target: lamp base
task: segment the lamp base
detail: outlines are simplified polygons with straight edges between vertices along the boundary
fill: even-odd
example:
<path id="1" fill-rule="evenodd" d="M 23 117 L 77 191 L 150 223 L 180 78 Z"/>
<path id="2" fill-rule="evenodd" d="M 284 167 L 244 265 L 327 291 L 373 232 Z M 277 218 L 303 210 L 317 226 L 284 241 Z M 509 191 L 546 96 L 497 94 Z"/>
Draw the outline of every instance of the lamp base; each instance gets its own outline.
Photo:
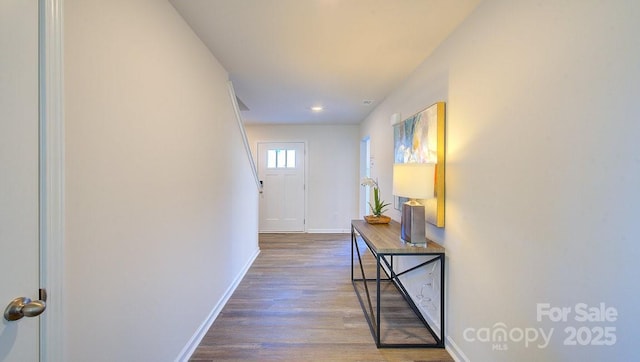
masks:
<path id="1" fill-rule="evenodd" d="M 400 236 L 401 240 L 412 245 L 421 246 L 426 246 L 427 243 L 425 231 L 425 208 L 415 200 L 412 199 L 402 205 L 401 231 Z"/>

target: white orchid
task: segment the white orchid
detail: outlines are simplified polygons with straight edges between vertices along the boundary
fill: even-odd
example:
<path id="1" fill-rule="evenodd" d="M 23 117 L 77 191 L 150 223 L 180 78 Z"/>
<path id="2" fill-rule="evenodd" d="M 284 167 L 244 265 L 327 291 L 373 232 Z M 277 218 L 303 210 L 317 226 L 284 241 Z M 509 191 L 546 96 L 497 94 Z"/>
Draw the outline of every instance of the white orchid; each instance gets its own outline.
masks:
<path id="1" fill-rule="evenodd" d="M 378 188 L 378 186 L 377 181 L 369 177 L 363 177 L 360 182 L 362 186 L 367 186 L 371 187 Z"/>
<path id="2" fill-rule="evenodd" d="M 375 180 L 369 177 L 366 177 L 361 180 L 361 185 L 364 186 L 372 187 L 374 192 L 374 203 L 369 202 L 370 209 L 373 215 L 378 217 L 381 216 L 385 209 L 391 203 L 384 203 L 384 201 L 380 200 L 379 193 L 379 189 L 377 179 Z"/>

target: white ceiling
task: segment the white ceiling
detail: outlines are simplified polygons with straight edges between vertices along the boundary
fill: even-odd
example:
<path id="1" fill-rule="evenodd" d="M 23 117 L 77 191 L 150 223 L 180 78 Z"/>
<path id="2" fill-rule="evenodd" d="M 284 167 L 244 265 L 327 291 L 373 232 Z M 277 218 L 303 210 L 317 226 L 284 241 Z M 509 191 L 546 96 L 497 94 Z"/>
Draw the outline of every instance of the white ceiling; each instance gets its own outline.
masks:
<path id="1" fill-rule="evenodd" d="M 359 123 L 431 53 L 477 5 L 480 0 L 169 0 L 229 73 L 238 97 L 250 110 L 241 112 L 245 123 L 332 124 Z M 321 112 L 313 112 L 309 109 L 318 104 L 326 109 Z M 365 100 L 374 101 L 369 105 L 364 105 Z"/>

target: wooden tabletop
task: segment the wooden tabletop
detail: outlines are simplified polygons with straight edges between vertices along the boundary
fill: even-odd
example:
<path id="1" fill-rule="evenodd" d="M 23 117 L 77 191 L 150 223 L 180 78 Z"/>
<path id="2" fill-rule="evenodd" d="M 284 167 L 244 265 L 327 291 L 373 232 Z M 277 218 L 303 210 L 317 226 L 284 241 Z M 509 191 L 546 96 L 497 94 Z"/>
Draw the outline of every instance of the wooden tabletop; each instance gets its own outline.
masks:
<path id="1" fill-rule="evenodd" d="M 400 239 L 400 224 L 393 220 L 388 224 L 370 224 L 363 220 L 357 219 L 351 222 L 352 226 L 362 237 L 367 243 L 374 253 L 385 254 L 414 254 L 418 255 L 433 254 L 445 254 L 445 248 L 428 238 L 426 246 L 422 245 L 415 246 L 405 242 Z"/>

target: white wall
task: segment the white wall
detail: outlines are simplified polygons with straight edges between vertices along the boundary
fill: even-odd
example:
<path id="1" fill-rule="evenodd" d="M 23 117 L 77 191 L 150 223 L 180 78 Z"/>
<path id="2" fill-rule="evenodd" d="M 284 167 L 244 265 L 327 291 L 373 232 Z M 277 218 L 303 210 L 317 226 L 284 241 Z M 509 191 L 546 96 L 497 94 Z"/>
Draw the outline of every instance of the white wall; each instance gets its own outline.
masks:
<path id="1" fill-rule="evenodd" d="M 637 147 L 640 136 L 640 43 L 636 35 L 640 32 L 640 3 L 631 1 L 484 1 L 470 17 L 396 90 L 362 123 L 361 137 L 370 135 L 377 168 L 373 173 L 385 183 L 390 182 L 393 153 L 391 115 L 400 111 L 404 118 L 437 101 L 447 101 L 447 133 L 446 228 L 428 227 L 428 237 L 443 243 L 447 251 L 447 345 L 457 357 L 478 361 L 571 361 L 632 360 L 636 357 L 636 341 L 640 331 L 640 294 L 635 277 L 640 274 L 640 232 L 636 219 L 640 212 L 640 160 Z M 564 346 L 568 328 L 586 327 L 581 337 L 595 336 L 598 328 L 613 327 L 616 341 L 613 346 Z M 615 322 L 576 322 L 576 303 L 616 308 L 619 315 Z M 537 321 L 537 303 L 571 308 L 566 322 Z M 517 331 L 527 328 L 543 328 L 545 334 L 554 329 L 548 347 L 538 348 L 541 337 L 526 348 Z M 502 328 L 512 333 L 502 344 L 490 335 L 483 343 L 477 330 L 493 332 Z M 389 187 L 385 189 L 382 197 L 391 198 Z"/>
<path id="2" fill-rule="evenodd" d="M 257 193 L 226 89 L 227 74 L 167 1 L 65 0 L 65 26 L 66 190 L 65 295 L 66 361 L 169 361 L 177 358 L 190 339 L 215 308 L 257 252 Z"/>
<path id="3" fill-rule="evenodd" d="M 290 141 L 305 141 L 307 145 L 307 210 L 306 232 L 350 232 L 350 220 L 358 217 L 358 200 L 357 189 L 359 185 L 359 126 L 355 125 L 246 125 L 247 134 L 256 162 L 258 161 L 256 153 L 258 141 L 271 141 L 275 142 Z"/>

